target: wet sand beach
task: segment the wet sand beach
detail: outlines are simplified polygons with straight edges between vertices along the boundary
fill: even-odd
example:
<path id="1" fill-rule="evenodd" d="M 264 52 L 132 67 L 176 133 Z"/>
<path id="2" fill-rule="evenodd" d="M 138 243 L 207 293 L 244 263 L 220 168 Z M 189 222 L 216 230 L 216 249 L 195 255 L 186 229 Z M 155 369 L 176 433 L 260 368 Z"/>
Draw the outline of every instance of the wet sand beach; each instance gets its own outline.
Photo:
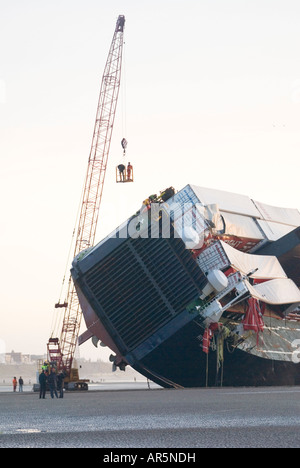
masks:
<path id="1" fill-rule="evenodd" d="M 0 392 L 0 447 L 27 447 L 104 448 L 164 448 L 239 447 L 300 447 L 300 387 L 191 389 L 175 390 L 159 389 L 145 389 L 111 390 L 107 387 L 105 389 L 79 393 L 66 392 L 64 398 L 51 400 L 49 393 L 46 400 L 40 400 L 38 394 L 30 392 L 24 394 Z"/>

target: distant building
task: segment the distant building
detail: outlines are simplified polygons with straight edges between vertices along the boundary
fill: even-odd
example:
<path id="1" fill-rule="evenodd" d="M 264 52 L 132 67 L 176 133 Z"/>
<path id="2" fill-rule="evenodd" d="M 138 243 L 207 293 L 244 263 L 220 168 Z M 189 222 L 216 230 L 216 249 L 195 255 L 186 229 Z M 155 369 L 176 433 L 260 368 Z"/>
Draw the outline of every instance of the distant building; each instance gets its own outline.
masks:
<path id="1" fill-rule="evenodd" d="M 20 352 L 16 352 L 12 351 L 10 354 L 11 358 L 11 363 L 20 364 L 22 363 L 22 353 Z"/>
<path id="2" fill-rule="evenodd" d="M 15 364 L 31 364 L 36 362 L 39 360 L 44 360 L 46 359 L 46 355 L 37 355 L 23 354 L 20 352 L 14 352 L 12 349 L 11 353 L 6 353 L 2 355 L 1 356 L 1 360 L 0 362 L 10 365 Z"/>

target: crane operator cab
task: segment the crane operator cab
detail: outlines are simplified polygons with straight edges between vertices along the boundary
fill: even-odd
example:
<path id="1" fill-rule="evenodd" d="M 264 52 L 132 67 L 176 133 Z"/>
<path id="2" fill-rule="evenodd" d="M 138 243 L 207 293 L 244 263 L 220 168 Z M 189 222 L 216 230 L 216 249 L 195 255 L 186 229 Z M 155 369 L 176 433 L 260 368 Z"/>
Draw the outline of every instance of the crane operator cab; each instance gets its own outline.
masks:
<path id="1" fill-rule="evenodd" d="M 121 142 L 121 145 L 123 149 L 123 160 L 116 168 L 116 182 L 118 183 L 133 182 L 133 167 L 130 162 L 126 163 L 126 153 L 127 141 L 124 137 Z"/>

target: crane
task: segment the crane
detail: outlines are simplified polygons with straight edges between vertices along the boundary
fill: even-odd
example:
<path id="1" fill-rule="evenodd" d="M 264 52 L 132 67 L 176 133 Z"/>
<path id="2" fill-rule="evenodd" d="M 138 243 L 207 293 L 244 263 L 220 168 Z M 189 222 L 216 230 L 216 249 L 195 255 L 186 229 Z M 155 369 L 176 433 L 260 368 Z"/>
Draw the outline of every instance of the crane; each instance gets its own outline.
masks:
<path id="1" fill-rule="evenodd" d="M 74 257 L 83 250 L 94 245 L 96 231 L 110 147 L 120 86 L 125 18 L 123 15 L 119 15 L 116 24 L 102 79 L 92 140 L 84 186 L 75 243 Z M 47 344 L 49 362 L 56 362 L 57 370 L 64 370 L 66 377 L 66 383 L 79 381 L 78 370 L 72 367 L 76 347 L 81 323 L 82 314 L 74 285 L 70 274 L 66 299 L 63 304 L 58 303 L 54 307 L 64 309 L 63 319 L 60 338 L 51 337 Z M 78 387 L 85 389 L 85 384 Z"/>

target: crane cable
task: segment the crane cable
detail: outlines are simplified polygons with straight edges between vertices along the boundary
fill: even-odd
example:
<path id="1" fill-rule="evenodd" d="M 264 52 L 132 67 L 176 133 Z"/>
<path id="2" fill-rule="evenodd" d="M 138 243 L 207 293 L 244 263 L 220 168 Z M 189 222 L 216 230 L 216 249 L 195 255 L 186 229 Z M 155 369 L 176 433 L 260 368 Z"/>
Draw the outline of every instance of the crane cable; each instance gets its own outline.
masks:
<path id="1" fill-rule="evenodd" d="M 126 93 L 126 52 L 125 41 L 123 44 L 122 65 L 122 69 L 123 79 L 121 84 L 121 88 L 122 100 L 121 99 L 122 105 L 122 136 L 126 138 L 127 130 L 127 115 L 126 102 L 127 98 Z"/>

